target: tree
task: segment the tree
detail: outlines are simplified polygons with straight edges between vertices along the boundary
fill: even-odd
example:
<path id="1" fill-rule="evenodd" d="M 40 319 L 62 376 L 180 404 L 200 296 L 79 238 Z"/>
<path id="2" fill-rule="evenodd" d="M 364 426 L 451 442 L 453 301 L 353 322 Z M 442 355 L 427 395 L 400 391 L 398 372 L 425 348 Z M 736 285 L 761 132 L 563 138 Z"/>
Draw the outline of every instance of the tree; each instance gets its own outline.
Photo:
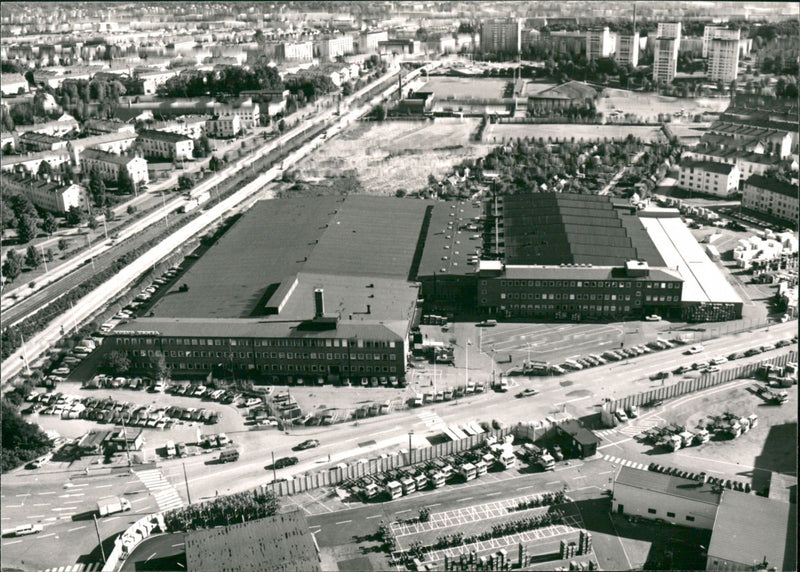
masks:
<path id="1" fill-rule="evenodd" d="M 57 244 L 57 248 L 62 252 L 66 251 L 69 247 L 70 243 L 67 239 L 63 238 L 59 239 L 59 240 Z"/>
<path id="2" fill-rule="evenodd" d="M 88 220 L 88 227 L 92 230 L 94 230 L 98 228 L 99 224 L 97 220 L 94 216 L 90 216 Z"/>
<path id="3" fill-rule="evenodd" d="M 283 133 L 285 131 L 286 127 L 285 120 L 282 119 L 278 122 L 277 127 L 278 131 L 281 133 Z"/>
<path id="4" fill-rule="evenodd" d="M 124 352 L 118 351 L 112 351 L 107 355 L 103 365 L 110 372 L 115 375 L 120 375 L 126 373 L 130 370 L 131 363 L 130 360 Z"/>
<path id="5" fill-rule="evenodd" d="M 132 215 L 136 213 L 138 209 L 137 208 L 136 206 L 132 205 L 128 205 L 126 209 L 126 213 L 129 215 Z"/>
<path id="6" fill-rule="evenodd" d="M 217 171 L 223 168 L 223 161 L 216 156 L 212 156 L 209 162 L 209 170 L 213 171 Z"/>
<path id="7" fill-rule="evenodd" d="M 204 158 L 208 156 L 211 152 L 211 147 L 209 139 L 205 135 L 201 135 L 199 138 L 194 141 L 193 157 L 198 158 Z"/>
<path id="8" fill-rule="evenodd" d="M 18 466 L 46 453 L 52 445 L 51 441 L 37 425 L 26 422 L 20 415 L 11 403 L 4 396 L 2 403 L 2 471 L 4 473 Z"/>
<path id="9" fill-rule="evenodd" d="M 37 220 L 28 214 L 26 213 L 19 217 L 17 228 L 18 241 L 22 244 L 26 244 L 35 238 L 38 232 Z"/>
<path id="10" fill-rule="evenodd" d="M 178 186 L 180 190 L 189 190 L 194 186 L 194 182 L 192 178 L 188 175 L 181 175 L 178 180 Z"/>
<path id="11" fill-rule="evenodd" d="M 52 262 L 54 258 L 53 250 L 49 248 L 45 250 L 44 257 L 47 262 Z"/>
<path id="12" fill-rule="evenodd" d="M 45 213 L 42 223 L 42 228 L 48 235 L 52 235 L 58 228 L 58 224 L 54 216 L 50 213 Z"/>
<path id="13" fill-rule="evenodd" d="M 153 369 L 154 375 L 158 377 L 160 380 L 164 380 L 169 379 L 170 374 L 170 370 L 167 365 L 165 359 L 163 355 L 158 355 L 151 360 L 151 368 Z"/>
<path id="14" fill-rule="evenodd" d="M 396 197 L 401 198 L 405 197 L 407 195 L 407 191 L 405 189 L 401 188 L 396 190 L 395 195 Z"/>
<path id="15" fill-rule="evenodd" d="M 21 273 L 22 269 L 22 264 L 18 255 L 14 249 L 8 251 L 8 253 L 2 267 L 2 274 L 9 282 L 13 282 Z"/>
<path id="16" fill-rule="evenodd" d="M 374 108 L 373 113 L 376 120 L 380 122 L 385 120 L 387 114 L 386 110 L 383 105 L 379 105 Z"/>
<path id="17" fill-rule="evenodd" d="M 66 223 L 71 226 L 78 226 L 83 222 L 84 218 L 84 213 L 80 208 L 76 206 L 72 206 L 66 213 Z"/>
<path id="18" fill-rule="evenodd" d="M 28 267 L 35 269 L 41 265 L 42 261 L 42 256 L 40 252 L 34 245 L 30 245 L 26 251 L 25 262 Z"/>
<path id="19" fill-rule="evenodd" d="M 117 180 L 118 189 L 119 193 L 124 194 L 130 194 L 134 193 L 135 189 L 135 184 L 130 174 L 126 168 L 120 168 Z"/>
<path id="20" fill-rule="evenodd" d="M 105 195 L 106 193 L 106 189 L 105 184 L 96 168 L 93 168 L 90 172 L 89 191 L 96 206 L 101 207 L 105 205 L 106 199 Z"/>

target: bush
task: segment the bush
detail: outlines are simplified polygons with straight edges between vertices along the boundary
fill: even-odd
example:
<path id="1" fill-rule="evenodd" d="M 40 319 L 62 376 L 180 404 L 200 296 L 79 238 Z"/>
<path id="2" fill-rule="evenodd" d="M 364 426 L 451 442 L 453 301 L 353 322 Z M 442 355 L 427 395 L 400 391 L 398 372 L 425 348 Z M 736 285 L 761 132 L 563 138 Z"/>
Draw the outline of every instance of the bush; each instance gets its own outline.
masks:
<path id="1" fill-rule="evenodd" d="M 2 472 L 4 473 L 48 452 L 53 444 L 39 427 L 22 419 L 15 407 L 4 398 L 2 402 Z"/>

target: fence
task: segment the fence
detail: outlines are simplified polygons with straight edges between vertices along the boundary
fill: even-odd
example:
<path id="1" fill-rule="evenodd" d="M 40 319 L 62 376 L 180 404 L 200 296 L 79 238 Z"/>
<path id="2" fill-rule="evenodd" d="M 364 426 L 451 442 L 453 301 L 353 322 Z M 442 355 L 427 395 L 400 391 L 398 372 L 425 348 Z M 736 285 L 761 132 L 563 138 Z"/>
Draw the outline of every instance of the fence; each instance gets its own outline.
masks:
<path id="1" fill-rule="evenodd" d="M 462 452 L 482 445 L 489 436 L 495 436 L 500 441 L 510 434 L 532 440 L 552 436 L 556 426 L 573 418 L 568 416 L 561 419 L 549 418 L 545 420 L 512 427 L 472 436 L 456 441 L 451 441 L 424 448 L 415 449 L 407 453 L 397 453 L 380 457 L 361 460 L 349 465 L 341 465 L 313 473 L 298 476 L 291 480 L 275 483 L 275 495 L 286 496 L 325 486 L 333 486 L 349 480 L 377 474 L 410 465 L 430 461 L 436 458 Z M 263 490 L 271 489 L 271 485 L 262 485 Z"/>
<path id="2" fill-rule="evenodd" d="M 670 399 L 742 378 L 750 377 L 757 373 L 762 366 L 767 363 L 782 366 L 789 362 L 797 362 L 797 351 L 792 351 L 771 359 L 756 363 L 751 363 L 703 377 L 682 380 L 676 384 L 658 388 L 642 393 L 607 402 L 602 406 L 601 417 L 606 425 L 616 426 L 618 422 L 612 413 L 618 409 L 626 409 L 634 405 L 640 406 L 653 401 Z"/>
<path id="3" fill-rule="evenodd" d="M 671 330 L 666 333 L 661 335 L 661 337 L 671 339 L 678 339 L 686 343 L 690 343 L 719 338 L 728 335 L 752 330 L 769 326 L 771 322 L 767 319 L 743 319 L 728 322 L 712 323 L 693 326 L 678 330 Z"/>

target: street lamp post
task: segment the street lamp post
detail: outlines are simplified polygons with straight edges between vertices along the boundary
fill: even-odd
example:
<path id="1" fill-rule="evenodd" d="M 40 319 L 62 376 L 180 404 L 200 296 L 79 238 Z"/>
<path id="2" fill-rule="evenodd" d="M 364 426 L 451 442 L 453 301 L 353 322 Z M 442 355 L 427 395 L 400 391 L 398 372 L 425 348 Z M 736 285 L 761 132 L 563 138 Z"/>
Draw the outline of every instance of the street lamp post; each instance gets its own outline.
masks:
<path id="1" fill-rule="evenodd" d="M 467 340 L 465 348 L 466 352 L 466 356 L 465 377 L 465 386 L 468 385 L 469 379 L 469 347 L 473 343 L 469 340 Z"/>
<path id="2" fill-rule="evenodd" d="M 409 465 L 412 461 L 412 455 L 413 451 L 412 442 L 412 437 L 414 433 L 413 429 L 411 430 L 410 430 L 408 434 L 409 438 Z"/>

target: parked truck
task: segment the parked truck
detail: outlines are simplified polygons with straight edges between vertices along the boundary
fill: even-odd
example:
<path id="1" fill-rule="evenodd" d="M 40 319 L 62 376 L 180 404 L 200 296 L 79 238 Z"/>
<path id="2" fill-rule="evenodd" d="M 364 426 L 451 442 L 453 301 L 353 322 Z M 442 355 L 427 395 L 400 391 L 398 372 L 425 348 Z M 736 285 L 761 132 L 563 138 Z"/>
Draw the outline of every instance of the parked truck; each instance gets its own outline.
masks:
<path id="1" fill-rule="evenodd" d="M 701 429 L 696 432 L 694 437 L 695 439 L 695 443 L 699 445 L 708 442 L 710 439 L 710 435 L 707 429 Z"/>
<path id="2" fill-rule="evenodd" d="M 402 497 L 403 493 L 402 485 L 394 480 L 387 483 L 385 487 L 386 492 L 390 499 L 394 500 L 395 499 Z"/>
<path id="3" fill-rule="evenodd" d="M 681 439 L 681 444 L 683 448 L 688 447 L 693 445 L 695 440 L 695 434 L 689 431 L 684 431 L 678 435 Z"/>
<path id="4" fill-rule="evenodd" d="M 106 516 L 120 512 L 132 510 L 130 502 L 126 499 L 115 496 L 111 497 L 107 497 L 100 499 L 97 503 L 97 511 L 100 517 Z"/>

